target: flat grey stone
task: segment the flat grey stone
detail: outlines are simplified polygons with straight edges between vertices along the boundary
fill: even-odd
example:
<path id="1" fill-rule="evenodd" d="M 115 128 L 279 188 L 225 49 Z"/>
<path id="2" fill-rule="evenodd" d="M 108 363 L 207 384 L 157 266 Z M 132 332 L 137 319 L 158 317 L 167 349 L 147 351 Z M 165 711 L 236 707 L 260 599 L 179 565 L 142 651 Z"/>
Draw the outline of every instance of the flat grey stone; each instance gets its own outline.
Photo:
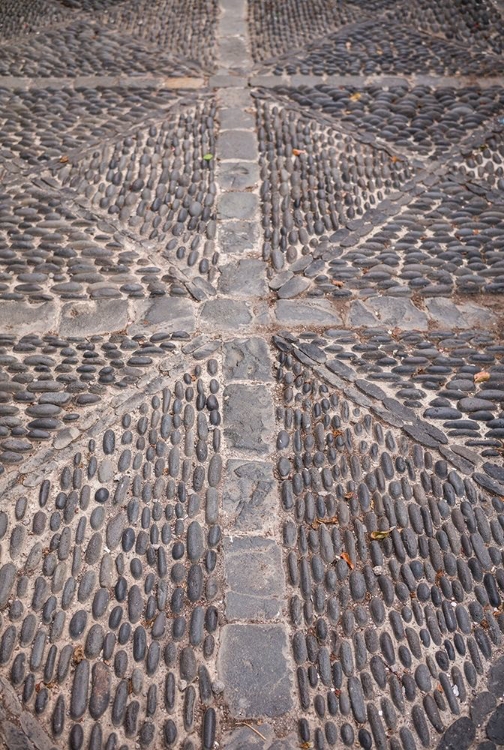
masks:
<path id="1" fill-rule="evenodd" d="M 222 627 L 218 664 L 219 677 L 224 683 L 224 697 L 234 718 L 271 717 L 280 717 L 293 708 L 293 692 L 292 677 L 286 657 L 289 647 L 286 631 L 282 625 L 230 624 Z"/>
<path id="2" fill-rule="evenodd" d="M 220 5 L 226 12 L 226 14 L 231 14 L 236 17 L 245 18 L 247 11 L 247 6 L 245 0 L 221 0 Z"/>
<path id="3" fill-rule="evenodd" d="M 258 154 L 255 134 L 246 131 L 238 130 L 227 130 L 220 134 L 217 141 L 217 155 L 219 159 L 224 160 L 228 159 L 246 161 L 257 161 Z"/>
<path id="4" fill-rule="evenodd" d="M 221 67 L 233 70 L 240 70 L 248 64 L 249 60 L 249 53 L 244 38 L 236 36 L 223 37 L 219 40 L 218 55 L 218 62 Z"/>
<path id="5" fill-rule="evenodd" d="M 289 79 L 287 76 L 265 75 L 257 75 L 255 76 L 251 76 L 249 80 L 249 85 L 254 88 L 258 87 L 269 88 L 275 88 L 283 83 L 287 83 Z"/>
<path id="6" fill-rule="evenodd" d="M 392 328 L 397 327 L 402 330 L 427 330 L 428 324 L 428 319 L 425 313 L 419 309 L 408 299 L 389 297 L 377 297 L 367 301 L 366 305 L 371 311 L 375 313 L 381 325 L 388 326 Z"/>
<path id="7" fill-rule="evenodd" d="M 291 270 L 285 270 L 280 272 L 268 281 L 269 288 L 275 291 L 279 290 L 286 282 L 293 278 L 294 274 Z"/>
<path id="8" fill-rule="evenodd" d="M 134 303 L 136 308 L 134 316 L 136 323 L 130 330 L 133 332 L 140 331 L 144 331 L 147 326 L 152 329 L 163 328 L 163 331 L 170 332 L 182 330 L 188 332 L 193 331 L 195 326 L 193 304 L 187 300 L 170 297 L 160 297 L 149 301 L 143 300 L 139 300 Z"/>
<path id="9" fill-rule="evenodd" d="M 278 500 L 272 464 L 264 462 L 246 461 L 232 459 L 227 462 L 223 495 L 223 508 L 232 525 L 238 530 L 251 531 L 268 530 L 275 522 L 275 513 L 278 508 Z"/>
<path id="10" fill-rule="evenodd" d="M 247 536 L 227 538 L 224 541 L 224 557 L 225 575 L 228 588 L 225 599 L 227 620 L 269 620 L 276 619 L 282 611 L 285 590 L 282 572 L 282 559 L 281 548 L 271 539 Z"/>
<path id="11" fill-rule="evenodd" d="M 7 720 L 2 720 L 2 724 L 0 728 L 0 739 L 4 741 L 3 747 L 8 748 L 8 750 L 36 750 L 36 747 L 21 729 L 20 729 L 13 723 Z"/>
<path id="12" fill-rule="evenodd" d="M 504 696 L 504 656 L 500 656 L 490 668 L 488 680 L 488 690 L 500 699 Z"/>
<path id="13" fill-rule="evenodd" d="M 259 196 L 250 192 L 231 191 L 222 194 L 219 196 L 217 204 L 219 219 L 234 219 L 245 220 L 254 219 L 259 207 Z"/>
<path id="14" fill-rule="evenodd" d="M 242 88 L 232 87 L 223 88 L 217 95 L 218 101 L 222 110 L 229 108 L 238 108 L 242 110 L 248 109 L 254 111 L 254 105 L 250 90 L 246 85 Z"/>
<path id="15" fill-rule="evenodd" d="M 247 80 L 245 77 L 238 75 L 232 75 L 228 73 L 219 73 L 209 77 L 209 87 L 214 89 L 231 87 L 232 88 L 236 87 L 242 90 L 247 86 Z"/>
<path id="16" fill-rule="evenodd" d="M 467 327 L 466 321 L 459 308 L 449 299 L 441 297 L 430 298 L 425 300 L 425 304 L 430 316 L 442 327 L 453 328 L 459 328 L 463 329 Z"/>
<path id="17" fill-rule="evenodd" d="M 244 258 L 233 263 L 229 263 L 221 268 L 221 274 L 218 284 L 219 291 L 223 294 L 232 296 L 255 297 L 263 297 L 266 293 L 266 264 L 261 260 Z"/>
<path id="18" fill-rule="evenodd" d="M 330 325 L 342 325 L 342 319 L 329 300 L 306 301 L 279 300 L 275 307 L 275 314 L 278 321 L 284 323 L 289 323 L 293 325 L 307 325 L 311 324 Z"/>
<path id="19" fill-rule="evenodd" d="M 292 733 L 284 737 L 276 738 L 272 727 L 264 722 L 262 722 L 255 727 L 256 731 L 248 727 L 241 727 L 229 732 L 225 733 L 222 739 L 222 747 L 226 750 L 292 750 L 300 745 L 296 734 Z M 280 733 L 283 733 L 280 726 Z M 257 730 L 262 737 L 257 734 Z"/>
<path id="20" fill-rule="evenodd" d="M 261 723 L 257 728 L 260 733 L 265 739 L 263 739 L 254 732 L 249 727 L 241 727 L 231 732 L 225 734 L 223 738 L 223 746 L 224 750 L 264 750 L 269 747 L 273 736 L 273 731 L 271 727 L 265 723 Z"/>
<path id="21" fill-rule="evenodd" d="M 214 330 L 235 330 L 243 326 L 249 325 L 252 320 L 252 315 L 245 301 L 219 298 L 221 299 L 209 300 L 203 304 L 201 314 L 201 322 L 208 328 Z"/>
<path id="22" fill-rule="evenodd" d="M 257 222 L 237 219 L 219 223 L 217 231 L 217 242 L 218 248 L 222 254 L 242 253 L 256 248 L 259 238 Z"/>
<path id="23" fill-rule="evenodd" d="M 79 430 L 73 426 L 62 428 L 62 429 L 58 431 L 53 442 L 53 446 L 58 450 L 62 449 L 66 447 L 76 439 L 80 434 Z"/>
<path id="24" fill-rule="evenodd" d="M 351 302 L 347 317 L 347 322 L 350 327 L 375 327 L 378 325 L 378 321 L 374 314 L 359 300 L 355 300 Z"/>
<path id="25" fill-rule="evenodd" d="M 31 333 L 46 333 L 52 330 L 56 330 L 58 321 L 58 308 L 54 302 L 47 302 L 37 305 L 29 305 L 21 301 L 2 300 L 0 308 L 0 324 L 1 330 L 5 333 L 12 333 L 20 336 Z"/>
<path id="26" fill-rule="evenodd" d="M 236 161 L 231 162 L 220 162 L 217 169 L 216 178 L 220 188 L 223 190 L 242 190 L 255 187 L 259 181 L 259 169 L 258 165 L 252 162 Z"/>
<path id="27" fill-rule="evenodd" d="M 496 324 L 498 320 L 495 314 L 489 309 L 470 302 L 468 302 L 458 306 L 459 309 L 465 321 L 465 327 L 469 329 L 476 327 L 488 328 L 490 326 Z"/>
<path id="28" fill-rule="evenodd" d="M 219 29 L 220 35 L 229 36 L 235 35 L 238 36 L 244 36 L 247 32 L 246 21 L 242 18 L 226 13 L 219 21 Z"/>
<path id="29" fill-rule="evenodd" d="M 501 703 L 491 716 L 486 727 L 486 733 L 488 738 L 500 746 L 504 745 L 504 703 Z M 465 744 L 462 750 L 465 750 Z"/>
<path id="30" fill-rule="evenodd" d="M 271 394 L 265 386 L 255 386 L 235 384 L 230 384 L 224 390 L 224 404 L 223 408 L 224 420 L 224 433 L 228 442 L 228 446 L 237 450 L 249 451 L 253 453 L 264 454 L 271 452 L 274 444 L 274 408 Z"/>
<path id="31" fill-rule="evenodd" d="M 268 347 L 264 339 L 256 337 L 244 339 L 235 339 L 224 344 L 224 355 L 223 372 L 227 380 L 249 380 L 270 381 L 272 377 L 272 367 Z"/>
<path id="32" fill-rule="evenodd" d="M 231 129 L 244 129 L 253 130 L 255 126 L 255 120 L 252 114 L 246 111 L 241 107 L 229 107 L 231 108 L 220 109 L 219 116 L 220 132 Z"/>
<path id="33" fill-rule="evenodd" d="M 277 294 L 280 299 L 290 299 L 296 297 L 306 291 L 311 285 L 311 283 L 309 279 L 299 276 L 294 276 L 286 281 L 278 290 Z"/>
<path id="34" fill-rule="evenodd" d="M 120 299 L 110 300 L 105 300 L 81 301 L 65 304 L 62 309 L 62 319 L 59 333 L 63 336 L 80 337 L 122 330 L 128 325 L 128 301 Z"/>

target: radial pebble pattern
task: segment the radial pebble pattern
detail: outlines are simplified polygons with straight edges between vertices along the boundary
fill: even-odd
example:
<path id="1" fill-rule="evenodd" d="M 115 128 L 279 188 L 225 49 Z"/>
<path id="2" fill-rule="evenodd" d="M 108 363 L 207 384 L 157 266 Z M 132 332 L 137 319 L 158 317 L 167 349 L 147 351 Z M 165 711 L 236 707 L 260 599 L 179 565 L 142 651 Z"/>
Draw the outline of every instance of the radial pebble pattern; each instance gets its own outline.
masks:
<path id="1" fill-rule="evenodd" d="M 460 714 L 460 703 L 486 686 L 485 673 L 502 643 L 504 574 L 502 551 L 503 500 L 482 492 L 470 478 L 394 430 L 383 426 L 365 407 L 360 407 L 290 355 L 288 342 L 279 341 L 278 379 L 283 389 L 283 405 L 278 408 L 278 472 L 281 479 L 282 504 L 286 517 L 283 528 L 286 562 L 290 587 L 289 613 L 293 630 L 292 645 L 301 707 L 305 716 L 299 720 L 299 740 L 318 748 L 351 746 L 404 748 L 436 746 L 440 736 Z"/>
<path id="2" fill-rule="evenodd" d="M 31 489 L 13 493 L 12 507 L 0 513 L 0 538 L 8 540 L 9 558 L 0 571 L 0 608 L 2 615 L 0 634 L 0 661 L 25 706 L 34 713 L 56 743 L 75 750 L 82 747 L 130 747 L 133 740 L 143 747 L 212 747 L 214 661 L 219 610 L 219 487 L 221 476 L 219 399 L 216 360 L 209 360 L 174 377 L 159 390 L 149 388 L 151 395 L 124 402 L 116 411 L 116 421 L 67 454 L 67 460 Z"/>

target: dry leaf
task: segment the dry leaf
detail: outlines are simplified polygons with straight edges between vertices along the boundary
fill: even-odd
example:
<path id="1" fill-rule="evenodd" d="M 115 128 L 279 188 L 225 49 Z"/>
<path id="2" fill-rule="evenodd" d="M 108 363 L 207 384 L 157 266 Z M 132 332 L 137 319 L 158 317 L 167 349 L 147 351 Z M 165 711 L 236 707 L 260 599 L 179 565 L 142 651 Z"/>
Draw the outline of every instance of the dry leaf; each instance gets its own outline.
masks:
<path id="1" fill-rule="evenodd" d="M 353 562 L 352 562 L 348 553 L 344 552 L 343 551 L 340 556 L 347 564 L 351 570 L 353 570 L 355 566 Z"/>
<path id="2" fill-rule="evenodd" d="M 59 158 L 60 163 L 67 163 L 69 161 L 69 157 L 66 155 L 64 155 Z"/>
<path id="3" fill-rule="evenodd" d="M 310 748 L 313 748 L 313 743 L 312 743 L 308 741 L 307 742 L 303 742 L 299 747 L 303 749 L 301 750 L 310 750 Z"/>
<path id="4" fill-rule="evenodd" d="M 353 498 L 354 496 L 354 492 L 350 491 L 344 494 L 344 498 L 347 500 L 349 500 Z"/>
<path id="5" fill-rule="evenodd" d="M 334 280 L 333 279 L 332 284 L 337 287 L 342 287 L 344 286 L 344 282 L 339 280 Z"/>
<path id="6" fill-rule="evenodd" d="M 312 522 L 311 527 L 316 530 L 322 524 L 337 524 L 339 519 L 335 516 L 327 519 L 317 519 Z"/>
<path id="7" fill-rule="evenodd" d="M 382 540 L 388 537 L 395 527 L 395 526 L 387 530 L 383 531 L 375 531 L 370 533 L 370 538 L 373 540 Z"/>
<path id="8" fill-rule="evenodd" d="M 303 154 L 307 153 L 303 150 L 295 148 L 293 148 L 292 152 L 294 156 L 298 156 L 302 154 Z"/>
<path id="9" fill-rule="evenodd" d="M 355 92 L 350 96 L 350 100 L 353 101 L 358 101 L 361 99 L 362 95 L 363 94 L 359 92 Z"/>
<path id="10" fill-rule="evenodd" d="M 485 371 L 482 371 L 474 375 L 474 379 L 473 377 L 475 383 L 479 383 L 487 381 L 490 379 L 490 373 L 489 373 Z"/>

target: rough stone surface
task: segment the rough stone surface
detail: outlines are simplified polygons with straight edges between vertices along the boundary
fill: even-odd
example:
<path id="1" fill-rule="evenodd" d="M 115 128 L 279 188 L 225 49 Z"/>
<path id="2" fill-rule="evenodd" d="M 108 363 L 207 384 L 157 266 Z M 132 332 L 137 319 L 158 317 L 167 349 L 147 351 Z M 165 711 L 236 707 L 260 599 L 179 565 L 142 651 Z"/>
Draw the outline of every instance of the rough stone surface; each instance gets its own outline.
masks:
<path id="1" fill-rule="evenodd" d="M 240 380 L 269 381 L 271 376 L 271 363 L 268 349 L 263 339 L 259 338 L 251 338 L 247 339 L 236 339 L 224 345 L 224 361 L 223 366 L 225 375 L 228 380 Z"/>
<path id="2" fill-rule="evenodd" d="M 236 384 L 226 386 L 224 393 L 224 432 L 231 447 L 236 450 L 258 454 L 268 454 L 272 451 L 273 420 L 272 398 L 268 389 L 264 386 L 256 386 Z"/>
<path id="3" fill-rule="evenodd" d="M 225 626 L 222 631 L 222 641 L 219 656 L 219 672 L 225 684 L 224 694 L 233 716 L 237 718 L 250 718 L 265 716 L 273 718 L 286 713 L 293 705 L 291 676 L 288 671 L 285 655 L 287 647 L 287 637 L 284 628 L 278 625 L 231 624 Z"/>
<path id="4" fill-rule="evenodd" d="M 229 590 L 226 599 L 226 614 L 229 621 L 238 620 L 266 621 L 278 619 L 283 604 L 284 584 L 281 568 L 281 553 L 275 541 L 260 537 L 237 537 L 225 540 L 225 574 Z"/>

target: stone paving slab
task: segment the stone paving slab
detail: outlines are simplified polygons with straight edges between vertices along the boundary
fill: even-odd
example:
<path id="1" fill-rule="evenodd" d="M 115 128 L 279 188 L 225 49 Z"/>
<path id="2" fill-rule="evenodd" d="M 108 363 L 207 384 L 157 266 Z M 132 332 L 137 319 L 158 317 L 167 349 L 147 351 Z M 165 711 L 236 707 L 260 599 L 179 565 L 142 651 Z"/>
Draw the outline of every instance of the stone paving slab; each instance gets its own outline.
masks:
<path id="1" fill-rule="evenodd" d="M 502 81 L 503 8 L 498 1 L 300 0 L 6 0 L 0 7 L 0 705 L 0 747 L 43 750 L 232 749 L 496 750 L 504 745 L 504 414 L 502 313 L 504 88 Z"/>

